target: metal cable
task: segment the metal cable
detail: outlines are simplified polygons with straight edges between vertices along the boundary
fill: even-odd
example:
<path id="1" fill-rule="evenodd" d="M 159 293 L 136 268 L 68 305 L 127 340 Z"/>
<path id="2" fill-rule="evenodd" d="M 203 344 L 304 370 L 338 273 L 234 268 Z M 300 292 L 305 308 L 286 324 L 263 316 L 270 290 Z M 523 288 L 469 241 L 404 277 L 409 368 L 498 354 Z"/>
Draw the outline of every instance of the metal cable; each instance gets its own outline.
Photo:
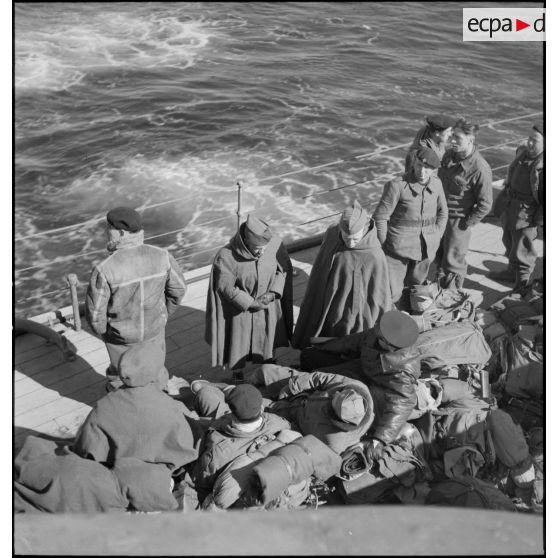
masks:
<path id="1" fill-rule="evenodd" d="M 279 175 L 262 178 L 259 182 L 265 182 L 304 172 L 312 171 L 324 168 L 345 162 L 363 159 L 408 146 L 409 142 L 381 149 L 371 152 L 344 159 L 339 159 L 335 161 L 312 167 L 307 167 Z M 19 241 L 40 236 L 43 236 L 90 224 L 96 223 L 105 219 L 104 215 L 103 217 L 95 218 L 82 222 L 21 237 L 17 237 L 13 240 Z M 481 124 L 480 127 L 485 127 L 533 117 L 544 113 L 540 111 L 531 114 L 514 117 L 497 121 L 491 121 Z M 188 199 L 190 196 L 181 197 L 137 208 L 141 211 Z M 487 148 L 479 149 L 484 150 L 509 144 L 514 141 Z M 229 217 L 224 217 L 216 220 L 223 220 Z"/>

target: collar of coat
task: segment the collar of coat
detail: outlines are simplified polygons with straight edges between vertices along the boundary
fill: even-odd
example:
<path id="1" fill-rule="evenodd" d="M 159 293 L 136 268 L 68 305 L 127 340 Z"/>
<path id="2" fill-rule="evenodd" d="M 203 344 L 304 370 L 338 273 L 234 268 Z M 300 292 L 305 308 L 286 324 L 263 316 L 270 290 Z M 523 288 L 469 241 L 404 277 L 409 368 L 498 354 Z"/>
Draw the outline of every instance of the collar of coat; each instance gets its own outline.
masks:
<path id="1" fill-rule="evenodd" d="M 134 247 L 143 244 L 144 240 L 144 230 L 139 231 L 134 233 L 131 233 L 110 244 L 110 246 L 107 246 L 108 251 L 112 253 L 117 250 L 127 248 Z"/>
<path id="2" fill-rule="evenodd" d="M 264 412 L 262 415 L 262 421 L 259 427 L 255 430 L 250 432 L 246 432 L 237 428 L 236 427 L 233 422 L 234 418 L 232 414 L 228 413 L 217 419 L 210 425 L 210 430 L 215 430 L 228 437 L 241 438 L 256 438 L 265 432 L 269 423 L 269 414 Z"/>
<path id="3" fill-rule="evenodd" d="M 481 156 L 478 151 L 476 146 L 474 146 L 472 153 L 465 157 L 466 158 L 456 160 L 453 153 L 450 157 L 451 162 L 456 165 L 461 165 L 462 169 L 466 172 L 468 172 L 478 166 L 478 160 Z"/>
<path id="4" fill-rule="evenodd" d="M 421 193 L 423 189 L 425 189 L 430 193 L 434 192 L 433 191 L 431 187 L 431 182 L 432 178 L 431 177 L 425 185 L 421 184 L 417 182 L 411 182 L 409 179 L 406 184 L 413 192 L 417 194 Z"/>
<path id="5" fill-rule="evenodd" d="M 351 251 L 356 250 L 382 249 L 378 239 L 376 230 L 373 222 L 371 220 L 368 230 L 356 246 L 352 248 L 346 246 L 341 236 L 341 228 L 339 224 L 331 226 L 337 231 L 336 244 L 333 246 L 334 252 L 346 250 Z"/>
<path id="6" fill-rule="evenodd" d="M 255 261 L 259 259 L 249 250 L 244 241 L 239 230 L 234 236 L 230 239 L 229 244 L 231 248 L 234 252 L 245 260 L 251 261 Z M 267 248 L 271 242 L 271 240 L 266 247 Z"/>

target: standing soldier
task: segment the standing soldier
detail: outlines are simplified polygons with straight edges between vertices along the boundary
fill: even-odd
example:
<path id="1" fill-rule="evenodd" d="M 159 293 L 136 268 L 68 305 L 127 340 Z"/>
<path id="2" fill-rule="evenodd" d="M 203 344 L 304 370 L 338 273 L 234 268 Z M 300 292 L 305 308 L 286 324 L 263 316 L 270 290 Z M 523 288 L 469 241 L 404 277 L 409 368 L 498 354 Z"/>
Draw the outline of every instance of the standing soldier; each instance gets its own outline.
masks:
<path id="1" fill-rule="evenodd" d="M 446 196 L 449 218 L 437 258 L 439 265 L 437 278 L 442 288 L 461 288 L 467 272 L 467 263 L 466 258 L 473 226 L 479 223 L 492 209 L 492 171 L 485 159 L 481 156 L 476 146 L 476 137 L 479 126 L 460 118 L 454 126 L 449 150 L 444 155 L 439 172 Z"/>
<path id="2" fill-rule="evenodd" d="M 515 158 L 509 167 L 507 177 L 504 183 L 504 189 L 496 203 L 499 207 L 503 229 L 503 241 L 509 261 L 508 268 L 502 271 L 489 273 L 487 277 L 504 282 L 515 282 L 515 291 L 521 291 L 527 285 L 535 265 L 537 254 L 534 248 L 534 241 L 537 237 L 537 227 L 544 227 L 544 129 L 542 124 L 534 124 L 526 145 L 518 146 Z"/>
<path id="3" fill-rule="evenodd" d="M 148 343 L 156 350 L 166 354 L 165 327 L 168 318 L 178 307 L 186 291 L 186 286 L 181 272 L 174 258 L 166 249 L 144 244 L 144 233 L 140 215 L 133 209 L 126 207 L 116 207 L 107 213 L 107 248 L 111 255 L 95 266 L 92 272 L 86 296 L 86 318 L 93 331 L 105 341 L 111 364 L 107 370 L 108 390 L 119 388 L 123 384 L 118 377 L 118 364 L 121 356 L 133 345 Z M 168 380 L 168 372 L 163 365 L 159 382 L 160 387 L 164 387 Z"/>
<path id="4" fill-rule="evenodd" d="M 412 167 L 413 159 L 420 146 L 428 147 L 434 151 L 441 161 L 447 148 L 448 141 L 451 135 L 452 129 L 456 119 L 443 114 L 434 114 L 426 117 L 426 125 L 422 126 L 417 133 L 409 149 L 405 162 L 405 173 L 407 174 L 412 171 Z"/>
<path id="5" fill-rule="evenodd" d="M 420 146 L 414 155 L 411 172 L 401 178 L 392 180 L 385 185 L 383 194 L 373 216 L 377 229 L 380 242 L 383 246 L 388 264 L 391 293 L 394 304 L 403 304 L 400 301 L 404 286 L 423 284 L 427 278 L 430 264 L 436 254 L 448 217 L 448 210 L 441 182 L 435 174 L 440 165 L 440 159 L 431 148 Z"/>
<path id="6" fill-rule="evenodd" d="M 260 362 L 268 361 L 274 357 L 274 347 L 288 346 L 292 333 L 293 316 L 292 307 L 292 263 L 280 238 L 272 234 L 268 224 L 250 214 L 226 246 L 219 250 L 213 262 L 207 295 L 205 339 L 212 349 L 212 366 L 229 366 L 238 379 L 242 379 L 242 371 L 247 361 Z"/>
<path id="7" fill-rule="evenodd" d="M 391 297 L 388 287 L 388 266 L 372 221 L 367 211 L 355 200 L 352 205 L 345 208 L 338 224 L 330 226 L 326 231 L 312 269 L 293 336 L 293 347 L 302 349 L 308 346 L 312 337 L 319 336 L 328 336 L 339 337 L 372 327 L 385 311 L 391 309 Z"/>

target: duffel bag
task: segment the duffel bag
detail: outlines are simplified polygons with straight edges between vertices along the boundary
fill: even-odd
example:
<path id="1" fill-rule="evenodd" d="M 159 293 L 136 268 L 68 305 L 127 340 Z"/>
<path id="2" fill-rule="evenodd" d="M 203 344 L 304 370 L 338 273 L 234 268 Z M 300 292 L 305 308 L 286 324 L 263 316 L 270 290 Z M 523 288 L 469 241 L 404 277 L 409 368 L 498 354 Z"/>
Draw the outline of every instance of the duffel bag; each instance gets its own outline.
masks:
<path id="1" fill-rule="evenodd" d="M 509 511 L 516 511 L 514 504 L 507 496 L 492 485 L 479 479 L 471 477 L 462 477 L 458 479 L 443 480 L 433 485 L 430 492 L 426 497 L 425 505 L 452 506 L 474 508 L 479 508 Z"/>
<path id="2" fill-rule="evenodd" d="M 518 334 L 511 336 L 508 344 L 507 359 L 507 365 L 504 370 L 506 374 L 505 383 L 505 391 L 509 396 L 527 399 L 541 399 L 543 395 L 544 383 L 544 372 L 542 355 L 538 352 L 534 350 L 533 344 L 522 337 Z"/>
<path id="3" fill-rule="evenodd" d="M 465 364 L 476 364 L 483 365 L 487 363 L 491 356 L 491 350 L 483 335 L 481 328 L 469 321 L 462 321 L 448 324 L 420 334 L 414 347 L 421 356 L 422 367 L 432 370 L 446 366 Z"/>

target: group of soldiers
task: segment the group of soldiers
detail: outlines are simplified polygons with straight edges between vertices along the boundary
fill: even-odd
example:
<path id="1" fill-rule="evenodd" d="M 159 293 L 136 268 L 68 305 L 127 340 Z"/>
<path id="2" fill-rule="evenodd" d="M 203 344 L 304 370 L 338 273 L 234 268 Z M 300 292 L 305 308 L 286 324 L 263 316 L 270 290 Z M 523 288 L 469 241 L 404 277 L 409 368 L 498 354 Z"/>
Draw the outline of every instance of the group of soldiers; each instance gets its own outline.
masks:
<path id="1" fill-rule="evenodd" d="M 197 379 L 172 397 L 165 361 L 165 324 L 187 293 L 183 275 L 168 250 L 144 244 L 141 217 L 133 208 L 117 207 L 107 213 L 108 257 L 93 268 L 86 299 L 86 317 L 93 331 L 105 341 L 110 361 L 106 396 L 97 402 L 72 444 L 61 449 L 52 442 L 29 436 L 16 461 L 16 511 L 44 511 L 173 510 L 180 506 L 175 494 L 180 490 L 185 508 L 202 509 L 297 507 L 308 501 L 311 482 L 341 479 L 346 496 L 365 478 L 364 493 L 396 463 L 429 465 L 420 447 L 432 444 L 432 421 L 458 437 L 471 438 L 474 424 L 482 424 L 473 453 L 469 442 L 441 451 L 444 472 L 461 470 L 472 478 L 489 456 L 504 468 L 518 490 L 529 490 L 534 480 L 533 464 L 522 431 L 507 413 L 492 407 L 470 384 L 447 372 L 424 380 L 426 334 L 410 312 L 413 289 L 427 285 L 432 262 L 436 262 L 436 288 L 460 292 L 467 272 L 466 258 L 472 229 L 493 209 L 491 168 L 476 148 L 477 126 L 463 119 L 433 114 L 419 131 L 407 155 L 404 174 L 388 182 L 372 216 L 356 201 L 344 209 L 339 222 L 325 231 L 293 332 L 293 267 L 286 248 L 267 223 L 251 214 L 213 261 L 207 296 L 206 339 L 211 346 L 212 364 L 232 373 L 220 383 Z M 525 145 L 519 146 L 495 206 L 502 218 L 508 268 L 494 278 L 511 282 L 519 294 L 527 287 L 536 259 L 533 243 L 541 230 L 544 213 L 544 129 L 536 123 Z M 297 367 L 277 364 L 275 348 L 290 345 L 301 350 Z M 475 339 L 474 326 L 460 330 Z M 428 413 L 440 407 L 447 410 L 439 415 Z M 412 503 L 426 503 L 418 495 Z M 505 441 L 514 440 L 513 452 Z"/>

